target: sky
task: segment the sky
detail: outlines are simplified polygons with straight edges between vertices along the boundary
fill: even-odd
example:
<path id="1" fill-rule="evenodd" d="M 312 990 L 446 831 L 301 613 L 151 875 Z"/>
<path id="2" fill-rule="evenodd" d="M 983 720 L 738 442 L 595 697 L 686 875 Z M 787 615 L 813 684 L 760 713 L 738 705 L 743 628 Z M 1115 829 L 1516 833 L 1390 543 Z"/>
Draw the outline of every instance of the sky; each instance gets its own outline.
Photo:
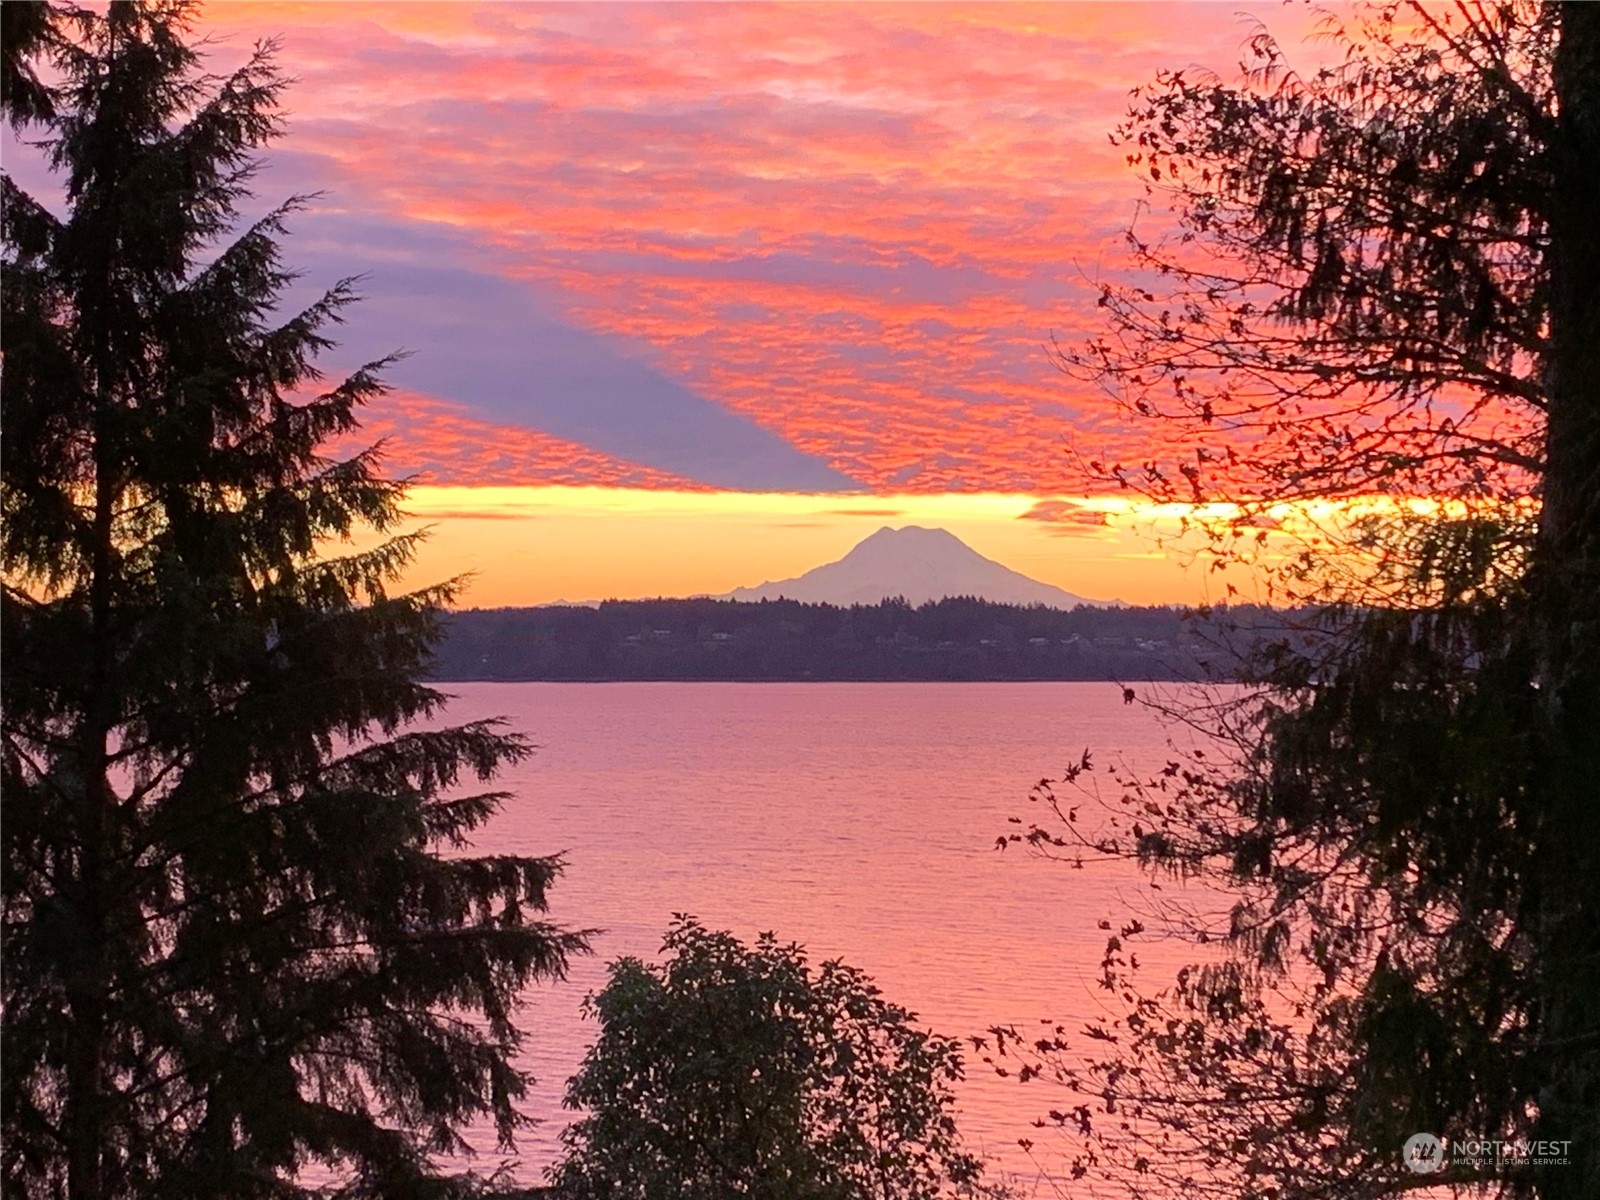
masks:
<path id="1" fill-rule="evenodd" d="M 1096 331 L 1096 280 L 1122 268 L 1122 235 L 1146 192 L 1108 137 L 1137 86 L 1163 67 L 1207 67 L 1230 79 L 1258 20 L 1295 47 L 1314 27 L 1310 9 L 1273 3 L 822 4 L 229 3 L 202 10 L 212 65 L 233 65 L 258 38 L 275 37 L 288 75 L 286 136 L 271 148 L 256 184 L 261 205 L 307 190 L 320 198 L 292 222 L 286 257 L 306 270 L 296 300 L 356 273 L 364 296 L 326 362 L 331 372 L 404 348 L 361 436 L 385 439 L 388 470 L 415 478 L 409 509 L 434 530 L 416 577 L 472 572 L 469 606 L 717 592 L 796 574 L 836 557 L 881 525 L 941 525 L 1011 567 L 1083 595 L 1148 603 L 1207 599 L 1216 583 L 1155 536 L 1172 525 L 1099 490 L 1077 464 L 1091 457 L 1133 455 L 1150 430 L 1130 430 L 1102 394 L 1056 370 L 1048 346 Z M 25 183 L 38 172 L 9 140 L 6 166 Z"/>

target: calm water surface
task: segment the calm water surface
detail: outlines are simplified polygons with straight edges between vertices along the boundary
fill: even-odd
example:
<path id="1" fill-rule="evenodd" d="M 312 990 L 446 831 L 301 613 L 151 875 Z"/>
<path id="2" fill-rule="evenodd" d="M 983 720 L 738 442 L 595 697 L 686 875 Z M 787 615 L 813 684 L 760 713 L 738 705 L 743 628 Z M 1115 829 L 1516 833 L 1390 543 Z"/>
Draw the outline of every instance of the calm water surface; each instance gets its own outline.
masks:
<path id="1" fill-rule="evenodd" d="M 525 1018 L 531 1042 L 524 1064 L 539 1078 L 525 1107 L 542 1124 L 519 1142 L 517 1176 L 536 1183 L 558 1150 L 561 1092 L 594 1034 L 578 1013 L 582 996 L 603 984 L 605 964 L 622 955 L 653 956 L 673 912 L 683 912 L 748 939 L 767 929 L 806 946 L 816 961 L 837 955 L 869 972 L 887 994 L 939 1032 L 961 1037 L 995 1024 L 1064 1018 L 1070 1030 L 1101 1010 L 1095 978 L 1106 934 L 1096 926 L 1141 903 L 1143 881 L 1127 868 L 1102 865 L 1079 871 L 994 845 L 1012 815 L 1030 819 L 1029 787 L 1090 747 L 1098 762 L 1156 766 L 1170 758 L 1169 733 L 1148 709 L 1123 705 L 1120 687 L 1109 684 L 450 684 L 452 721 L 502 714 L 540 746 L 537 754 L 502 780 L 516 796 L 477 841 L 481 852 L 565 853 L 569 866 L 553 892 L 553 916 L 567 925 L 601 928 L 594 957 L 578 961 L 568 983 L 535 988 Z M 1018 1138 L 1041 1136 L 1028 1123 L 1064 1098 L 1040 1083 L 1021 1088 L 972 1060 L 962 1091 L 962 1128 L 969 1145 L 1027 1177 L 1039 1170 L 1017 1147 Z M 481 1166 L 501 1159 L 486 1134 Z"/>

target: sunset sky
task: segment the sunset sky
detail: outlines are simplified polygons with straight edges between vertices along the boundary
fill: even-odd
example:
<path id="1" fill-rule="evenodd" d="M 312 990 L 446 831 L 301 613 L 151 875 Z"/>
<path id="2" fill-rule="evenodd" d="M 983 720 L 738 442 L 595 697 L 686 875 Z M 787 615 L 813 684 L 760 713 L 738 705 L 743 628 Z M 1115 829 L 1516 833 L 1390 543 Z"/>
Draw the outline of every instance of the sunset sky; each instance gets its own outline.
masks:
<path id="1" fill-rule="evenodd" d="M 1054 369 L 1046 347 L 1095 330 L 1095 279 L 1122 268 L 1121 236 L 1145 190 L 1106 136 L 1127 108 L 1129 90 L 1162 67 L 1209 66 L 1230 79 L 1256 19 L 1302 49 L 1315 17 L 1306 7 L 1234 0 L 1215 4 L 857 5 L 217 3 L 204 11 L 214 67 L 232 66 L 258 37 L 277 36 L 289 75 L 287 136 L 273 147 L 257 185 L 263 205 L 300 190 L 324 193 L 294 224 L 287 257 L 305 268 L 304 294 L 360 272 L 366 299 L 344 328 L 330 370 L 401 348 L 413 353 L 388 373 L 396 389 L 370 412 L 364 433 L 389 439 L 389 469 L 418 479 L 410 508 L 436 530 L 422 573 L 476 572 L 469 605 L 720 591 L 803 572 L 885 524 L 940 524 L 1008 565 L 1081 594 L 1146 602 L 1200 599 L 1216 586 L 1149 537 L 1163 522 L 1091 491 L 1072 453 L 1133 455 L 1149 430 L 1129 430 L 1099 394 Z M 25 186 L 49 189 L 8 134 L 6 164 Z"/>

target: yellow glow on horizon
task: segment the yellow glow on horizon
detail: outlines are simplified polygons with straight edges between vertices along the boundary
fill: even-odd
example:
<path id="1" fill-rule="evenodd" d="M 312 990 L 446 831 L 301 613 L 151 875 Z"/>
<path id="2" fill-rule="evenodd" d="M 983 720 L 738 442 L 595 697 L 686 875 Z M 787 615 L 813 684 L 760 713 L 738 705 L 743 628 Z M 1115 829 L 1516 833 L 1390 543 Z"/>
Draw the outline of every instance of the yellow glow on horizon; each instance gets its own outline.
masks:
<path id="1" fill-rule="evenodd" d="M 488 520 L 568 514 L 749 519 L 753 517 L 855 517 L 914 524 L 921 520 L 1021 520 L 1042 505 L 1058 504 L 1120 520 L 1161 523 L 1227 521 L 1253 512 L 1272 519 L 1321 521 L 1404 514 L 1425 517 L 1461 518 L 1473 510 L 1465 501 L 1383 495 L 1276 503 L 1251 509 L 1238 502 L 1154 502 L 1132 495 L 1049 494 L 982 492 L 960 493 L 808 493 L 654 489 L 591 485 L 542 485 L 486 486 L 420 484 L 407 489 L 405 510 L 417 519 Z"/>
<path id="2" fill-rule="evenodd" d="M 881 526 L 925 525 L 946 529 L 978 552 L 1025 574 L 1089 599 L 1117 599 L 1136 604 L 1269 600 L 1256 579 L 1238 567 L 1219 572 L 1194 555 L 1208 530 L 1230 534 L 1241 517 L 1252 547 L 1260 541 L 1267 561 L 1292 547 L 1333 544 L 1328 535 L 1362 516 L 1461 517 L 1468 511 L 1460 502 L 1384 496 L 1281 504 L 1250 512 L 1237 503 L 1156 504 L 1128 494 L 1053 496 L 1007 493 L 898 494 L 677 491 L 619 487 L 530 485 L 518 487 L 417 486 L 408 493 L 406 511 L 431 534 L 409 578 L 416 583 L 461 575 L 472 576 L 461 603 L 476 608 L 629 598 L 713 595 L 798 575 L 841 556 Z"/>
<path id="3" fill-rule="evenodd" d="M 520 486 L 467 486 L 417 485 L 408 491 L 405 508 L 417 518 L 488 519 L 547 516 L 555 513 L 746 519 L 753 516 L 865 517 L 914 524 L 921 520 L 1017 520 L 1042 500 L 1060 500 L 1094 512 L 1126 514 L 1152 509 L 1123 497 L 1052 496 L 1000 493 L 894 494 L 683 491 L 597 486 L 536 485 Z"/>
<path id="4" fill-rule="evenodd" d="M 1130 496 L 1048 496 L 1008 493 L 889 494 L 674 491 L 592 486 L 415 486 L 404 505 L 412 520 L 432 531 L 411 577 L 418 582 L 463 574 L 473 577 L 461 603 L 477 608 L 605 599 L 716 594 L 794 576 L 838 558 L 879 527 L 921 525 L 947 529 L 980 553 L 1023 573 L 1088 598 L 1144 603 L 1198 602 L 1214 598 L 1222 583 L 1156 537 L 1175 537 L 1184 519 L 1224 519 L 1235 506 L 1152 505 Z"/>

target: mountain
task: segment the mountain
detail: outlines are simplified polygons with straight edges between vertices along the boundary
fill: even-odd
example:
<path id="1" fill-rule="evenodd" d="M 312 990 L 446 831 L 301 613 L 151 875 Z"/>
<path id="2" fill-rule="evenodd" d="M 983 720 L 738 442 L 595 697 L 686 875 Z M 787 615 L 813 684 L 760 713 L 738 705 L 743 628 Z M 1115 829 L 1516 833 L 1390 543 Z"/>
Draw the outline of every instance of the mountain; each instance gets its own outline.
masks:
<path id="1" fill-rule="evenodd" d="M 1086 599 L 1026 576 L 981 555 L 946 530 L 908 526 L 897 530 L 885 527 L 870 535 L 837 561 L 814 568 L 796 578 L 737 589 L 716 598 L 749 601 L 784 597 L 802 602 L 840 605 L 873 604 L 900 595 L 914 605 L 953 596 L 971 596 L 999 603 L 1022 605 L 1040 604 L 1067 610 L 1081 604 L 1102 605 L 1118 603 Z"/>

